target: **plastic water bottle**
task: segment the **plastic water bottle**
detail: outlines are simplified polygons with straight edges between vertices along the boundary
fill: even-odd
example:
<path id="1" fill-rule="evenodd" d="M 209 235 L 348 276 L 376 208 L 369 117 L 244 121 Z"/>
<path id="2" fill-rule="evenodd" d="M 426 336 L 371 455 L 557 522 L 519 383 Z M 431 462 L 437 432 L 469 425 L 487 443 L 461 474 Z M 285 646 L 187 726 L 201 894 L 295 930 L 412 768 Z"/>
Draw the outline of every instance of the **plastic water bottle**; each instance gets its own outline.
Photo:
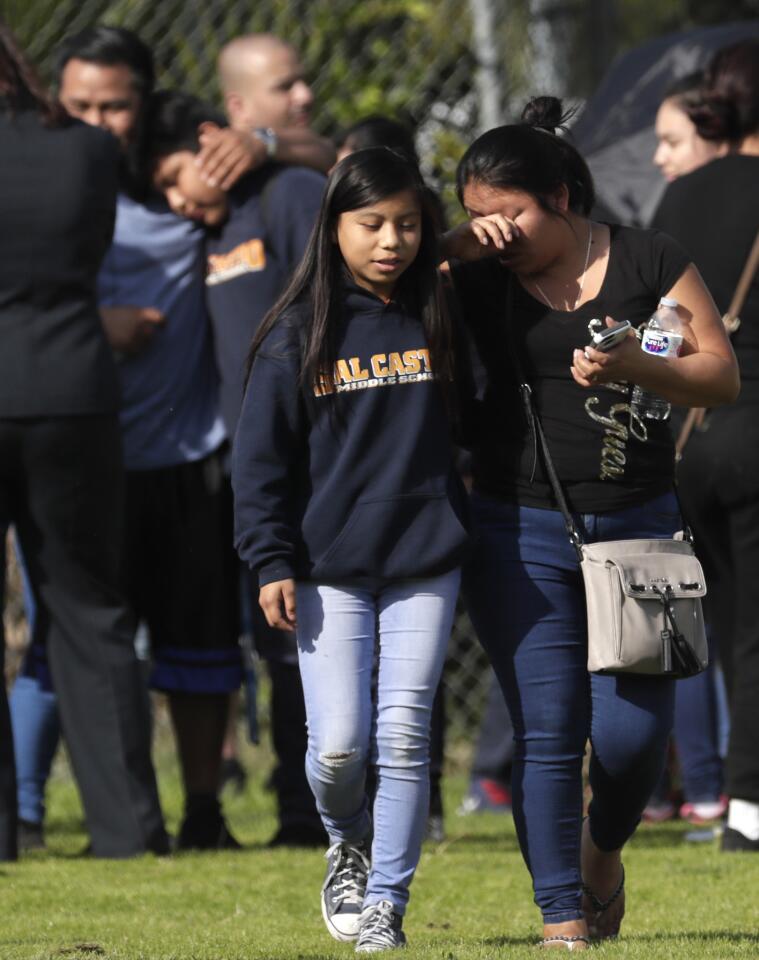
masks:
<path id="1" fill-rule="evenodd" d="M 651 318 L 644 331 L 640 348 L 651 355 L 665 358 L 679 356 L 683 340 L 683 325 L 677 313 L 678 302 L 672 298 L 662 297 L 656 312 Z M 636 385 L 633 390 L 631 404 L 633 412 L 641 418 L 663 421 L 669 417 L 671 410 L 671 404 L 663 398 Z"/>

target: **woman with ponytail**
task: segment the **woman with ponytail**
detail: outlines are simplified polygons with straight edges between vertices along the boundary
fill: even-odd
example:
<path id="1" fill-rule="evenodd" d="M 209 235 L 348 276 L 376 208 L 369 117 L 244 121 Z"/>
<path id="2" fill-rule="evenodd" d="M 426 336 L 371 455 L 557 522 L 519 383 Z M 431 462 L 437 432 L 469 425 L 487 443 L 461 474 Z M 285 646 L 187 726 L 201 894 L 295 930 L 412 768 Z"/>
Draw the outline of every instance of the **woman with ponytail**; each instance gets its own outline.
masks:
<path id="1" fill-rule="evenodd" d="M 492 661 L 513 718 L 516 743 L 512 783 L 515 824 L 544 922 L 542 945 L 546 948 L 585 950 L 591 938 L 616 936 L 624 911 L 624 873 L 620 855 L 661 772 L 672 720 L 673 680 L 665 678 L 588 674 L 585 598 L 578 562 L 520 403 L 516 365 L 523 369 L 570 507 L 587 542 L 634 538 L 670 538 L 681 525 L 673 484 L 674 450 L 666 423 L 637 418 L 629 403 L 633 383 L 679 404 L 718 404 L 733 400 L 739 387 L 735 361 L 710 295 L 684 251 L 664 234 L 595 222 L 588 218 L 595 194 L 588 167 L 568 139 L 555 135 L 567 118 L 556 98 L 542 97 L 527 105 L 521 122 L 485 132 L 465 153 L 457 172 L 458 195 L 470 219 L 444 238 L 454 285 L 488 377 L 473 455 L 473 517 L 477 547 L 463 579 L 471 619 Z M 641 351 L 633 333 L 606 354 L 591 347 L 591 334 L 620 320 L 638 327 L 654 313 L 662 295 L 675 298 L 686 329 L 683 354 L 673 359 L 654 358 Z M 583 823 L 583 758 L 588 737 L 592 744 L 590 775 L 593 798 Z"/>

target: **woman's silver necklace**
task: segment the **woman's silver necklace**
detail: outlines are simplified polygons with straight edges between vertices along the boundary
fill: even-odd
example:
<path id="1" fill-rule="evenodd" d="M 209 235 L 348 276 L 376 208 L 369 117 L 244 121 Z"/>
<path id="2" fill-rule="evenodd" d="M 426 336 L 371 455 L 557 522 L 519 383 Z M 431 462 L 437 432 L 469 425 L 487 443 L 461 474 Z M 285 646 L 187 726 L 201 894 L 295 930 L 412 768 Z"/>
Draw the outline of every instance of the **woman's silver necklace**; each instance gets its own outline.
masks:
<path id="1" fill-rule="evenodd" d="M 578 293 L 572 311 L 576 311 L 582 297 L 585 279 L 589 262 L 590 251 L 592 242 L 592 224 L 589 223 L 587 247 L 586 252 L 584 267 L 581 275 Z M 531 280 L 534 286 L 550 309 L 555 311 L 557 308 L 553 304 L 536 280 Z"/>

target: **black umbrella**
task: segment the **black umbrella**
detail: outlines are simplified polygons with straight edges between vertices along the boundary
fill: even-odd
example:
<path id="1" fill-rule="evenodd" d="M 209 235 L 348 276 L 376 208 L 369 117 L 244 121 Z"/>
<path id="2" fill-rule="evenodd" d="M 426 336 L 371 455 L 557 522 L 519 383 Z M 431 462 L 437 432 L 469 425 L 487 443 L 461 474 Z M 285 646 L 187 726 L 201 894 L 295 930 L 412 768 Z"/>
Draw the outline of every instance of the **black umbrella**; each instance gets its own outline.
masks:
<path id="1" fill-rule="evenodd" d="M 572 128 L 573 141 L 587 159 L 595 180 L 600 205 L 609 219 L 635 225 L 646 225 L 653 215 L 666 183 L 652 161 L 656 145 L 654 127 L 656 112 L 669 86 L 677 79 L 706 66 L 713 53 L 722 47 L 747 37 L 759 35 L 759 19 L 689 30 L 658 37 L 636 47 L 616 59 Z"/>

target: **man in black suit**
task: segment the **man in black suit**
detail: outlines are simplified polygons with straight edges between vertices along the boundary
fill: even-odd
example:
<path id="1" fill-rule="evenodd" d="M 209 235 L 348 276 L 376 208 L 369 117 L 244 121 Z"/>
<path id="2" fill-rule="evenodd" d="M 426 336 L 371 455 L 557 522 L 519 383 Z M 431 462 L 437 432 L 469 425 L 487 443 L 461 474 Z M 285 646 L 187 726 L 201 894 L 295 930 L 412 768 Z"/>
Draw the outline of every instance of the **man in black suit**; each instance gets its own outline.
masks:
<path id="1" fill-rule="evenodd" d="M 148 704 L 133 643 L 134 626 L 123 599 L 120 578 L 123 507 L 123 483 L 116 375 L 95 301 L 95 279 L 112 234 L 118 174 L 118 151 L 113 138 L 84 124 L 70 122 L 44 95 L 6 28 L 0 24 L 0 255 L 0 533 L 13 523 L 24 555 L 37 606 L 35 636 L 45 646 L 95 856 L 114 857 L 169 850 L 150 756 Z M 4 684 L 0 698 L 0 738 L 4 750 L 0 763 L 0 858 L 13 859 L 16 854 L 15 794 L 9 788 L 10 742 Z"/>

